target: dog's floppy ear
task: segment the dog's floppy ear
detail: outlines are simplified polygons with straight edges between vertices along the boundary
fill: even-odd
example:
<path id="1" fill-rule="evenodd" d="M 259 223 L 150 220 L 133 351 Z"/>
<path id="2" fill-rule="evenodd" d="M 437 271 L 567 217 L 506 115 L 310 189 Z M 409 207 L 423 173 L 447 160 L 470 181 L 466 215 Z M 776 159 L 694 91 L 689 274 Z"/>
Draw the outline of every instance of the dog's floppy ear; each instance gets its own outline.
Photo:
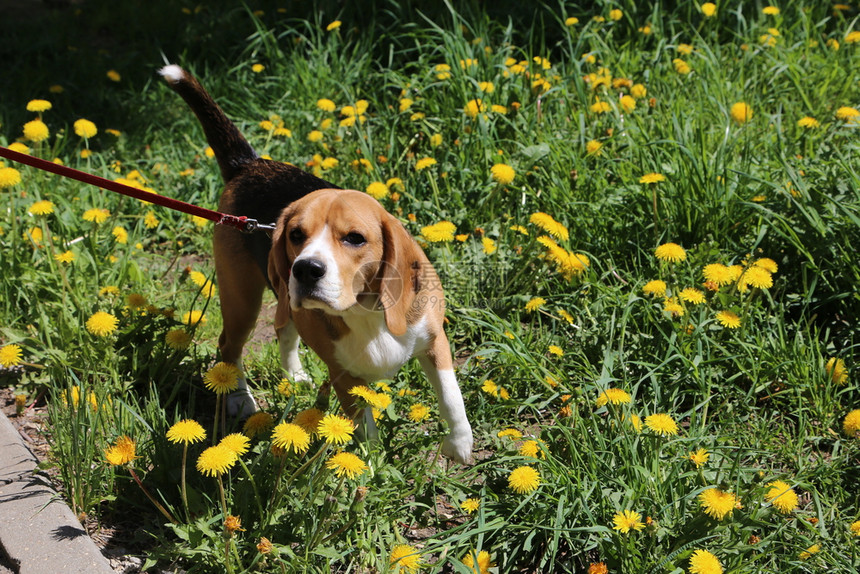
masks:
<path id="1" fill-rule="evenodd" d="M 380 303 L 384 310 L 385 321 L 390 332 L 396 336 L 405 334 L 407 327 L 407 315 L 412 307 L 416 294 L 420 289 L 420 274 L 423 255 L 418 246 L 400 222 L 393 216 L 386 213 L 382 221 L 383 253 L 380 271 L 381 278 L 380 287 Z"/>
<path id="2" fill-rule="evenodd" d="M 288 260 L 285 229 L 289 218 L 289 207 L 280 216 L 272 236 L 272 244 L 269 252 L 267 274 L 273 289 L 277 296 L 277 304 L 274 321 L 274 326 L 276 330 L 287 324 L 290 320 L 289 289 L 289 281 L 292 263 Z"/>

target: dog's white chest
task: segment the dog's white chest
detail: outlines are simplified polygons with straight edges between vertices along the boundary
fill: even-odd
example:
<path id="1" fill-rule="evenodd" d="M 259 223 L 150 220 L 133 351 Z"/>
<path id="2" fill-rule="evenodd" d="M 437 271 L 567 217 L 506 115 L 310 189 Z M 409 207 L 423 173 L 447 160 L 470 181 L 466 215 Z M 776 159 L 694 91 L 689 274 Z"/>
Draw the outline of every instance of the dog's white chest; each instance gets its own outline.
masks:
<path id="1" fill-rule="evenodd" d="M 414 354 L 428 348 L 428 335 L 425 318 L 409 327 L 403 336 L 393 336 L 387 328 L 382 313 L 369 313 L 358 317 L 352 317 L 345 320 L 351 332 L 334 343 L 335 357 L 340 365 L 352 375 L 370 382 L 375 380 L 393 377 L 396 373 Z"/>

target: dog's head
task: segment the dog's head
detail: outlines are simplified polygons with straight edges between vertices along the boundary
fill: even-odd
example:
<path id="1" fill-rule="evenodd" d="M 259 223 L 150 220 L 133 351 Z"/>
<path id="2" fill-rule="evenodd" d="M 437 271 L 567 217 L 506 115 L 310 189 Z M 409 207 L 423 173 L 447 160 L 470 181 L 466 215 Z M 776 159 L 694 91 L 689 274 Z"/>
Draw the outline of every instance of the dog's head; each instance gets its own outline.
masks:
<path id="1" fill-rule="evenodd" d="M 400 223 L 374 199 L 365 193 L 347 190 L 318 190 L 292 203 L 284 210 L 278 220 L 269 257 L 268 272 L 269 278 L 279 297 L 275 321 L 277 327 L 287 322 L 291 310 L 318 309 L 328 314 L 341 316 L 353 312 L 383 310 L 388 329 L 395 335 L 404 334 L 407 326 L 407 315 L 419 286 L 419 274 L 424 258 L 420 248 Z"/>

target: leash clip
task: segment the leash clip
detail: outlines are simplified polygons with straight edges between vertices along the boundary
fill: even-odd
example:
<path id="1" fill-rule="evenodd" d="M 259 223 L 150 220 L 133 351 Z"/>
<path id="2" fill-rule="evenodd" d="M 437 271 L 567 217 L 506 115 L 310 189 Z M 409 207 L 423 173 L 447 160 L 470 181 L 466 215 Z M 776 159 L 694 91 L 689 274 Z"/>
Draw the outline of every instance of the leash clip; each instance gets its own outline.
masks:
<path id="1" fill-rule="evenodd" d="M 275 228 L 275 224 L 261 224 L 255 219 L 249 218 L 245 216 L 233 216 L 224 214 L 221 219 L 221 220 L 216 223 L 229 225 L 238 229 L 244 233 L 252 233 L 259 230 L 272 232 Z"/>

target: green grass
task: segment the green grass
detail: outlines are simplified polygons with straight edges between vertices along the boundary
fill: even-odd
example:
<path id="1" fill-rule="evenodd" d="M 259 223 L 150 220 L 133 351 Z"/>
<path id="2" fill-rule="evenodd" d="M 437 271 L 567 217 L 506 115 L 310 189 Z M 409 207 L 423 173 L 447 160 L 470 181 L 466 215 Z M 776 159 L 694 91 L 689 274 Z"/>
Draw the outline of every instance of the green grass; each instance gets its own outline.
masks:
<path id="1" fill-rule="evenodd" d="M 318 2 L 279 11 L 275 3 L 182 5 L 166 2 L 146 11 L 95 2 L 2 23 L 4 78 L 0 91 L 0 145 L 20 140 L 30 99 L 45 98 L 54 106 L 41 114 L 51 133 L 30 152 L 106 177 L 134 179 L 159 193 L 212 208 L 223 184 L 193 114 L 154 74 L 165 58 L 194 72 L 260 153 L 313 170 L 337 185 L 364 190 L 373 182 L 390 182 L 393 193 L 381 201 L 418 238 L 424 226 L 450 220 L 461 237 L 445 244 L 423 241 L 447 288 L 449 333 L 476 442 L 476 464 L 464 468 L 435 457 L 443 433 L 431 389 L 415 363 L 381 387 L 392 399 L 379 421 L 380 442 L 346 444 L 369 468 L 356 478 L 338 478 L 325 464 L 335 449 L 316 438 L 305 455 L 273 456 L 268 432 L 252 438 L 249 452 L 219 482 L 195 469 L 198 455 L 213 442 L 216 401 L 201 378 L 217 360 L 218 302 L 191 280 L 191 271 L 213 277 L 209 228 L 181 215 L 16 165 L 22 182 L 0 189 L 7 215 L 0 224 L 0 357 L 24 367 L 0 370 L 0 383 L 49 406 L 51 457 L 72 508 L 108 522 L 133 513 L 148 533 L 147 565 L 178 564 L 189 572 L 397 572 L 389 557 L 400 543 L 417 549 L 422 571 L 469 572 L 470 555 L 487 551 L 493 571 L 582 572 L 603 561 L 611 572 L 691 572 L 694 552 L 713 552 L 726 572 L 855 572 L 860 565 L 852 524 L 860 518 L 857 437 L 844 431 L 845 416 L 860 406 L 856 381 L 860 219 L 858 122 L 837 118 L 837 109 L 858 107 L 858 44 L 849 41 L 858 13 L 815 2 L 785 4 L 777 16 L 762 13 L 763 3 L 723 6 L 707 19 L 696 2 L 561 4 L 426 5 L 382 1 L 367 5 Z M 275 422 L 288 421 L 316 400 L 312 385 L 295 385 L 283 395 L 276 343 L 253 344 L 244 362 L 256 394 Z M 713 291 L 702 287 L 704 266 L 718 262 L 747 269 L 764 258 L 778 265 L 770 287 L 744 289 L 736 280 Z M 531 215 L 546 212 L 568 230 L 556 253 L 587 256 L 587 268 L 561 272 Z M 187 514 L 181 493 L 182 448 L 165 438 L 172 423 L 197 418 L 210 436 L 187 450 Z M 720 521 L 705 513 L 699 496 L 711 486 L 734 494 L 739 504 Z M 103 453 L 124 434 L 136 441 L 136 460 L 115 468 Z M 540 486 L 519 494 L 508 485 L 511 472 L 524 465 L 538 470 Z M 779 479 L 798 495 L 797 506 L 783 513 L 766 496 Z M 116 331 L 99 337 L 84 325 L 99 310 L 117 317 Z M 666 312 L 664 299 L 642 291 L 655 278 L 663 281 L 682 314 Z M 617 512 L 636 511 L 644 528 L 625 533 L 613 527 Z M 658 245 L 681 244 L 687 258 L 674 264 L 654 257 Z M 364 120 L 342 127 L 340 108 L 366 100 Z M 679 428 L 664 437 L 642 423 L 667 414 Z M 310 351 L 302 357 L 316 385 L 325 380 L 325 367 Z M 78 118 L 93 120 L 100 132 L 88 140 L 74 134 Z M 166 344 L 167 332 L 187 330 L 192 344 L 181 350 Z M 512 183 L 495 182 L 490 168 L 502 162 L 515 170 Z M 622 389 L 632 401 L 597 405 L 606 389 Z M 742 125 L 731 118 L 732 105 L 743 100 L 754 112 Z M 430 406 L 430 418 L 416 423 L 408 415 L 413 404 Z M 243 530 L 224 535 L 225 513 L 241 517 Z M 629 112 L 622 108 L 635 83 L 646 88 Z M 704 303 L 677 299 L 684 288 L 700 288 Z M 291 138 L 262 129 L 262 120 L 282 122 Z M 54 203 L 48 216 L 27 212 L 38 199 Z M 110 211 L 102 224 L 83 220 L 92 207 Z M 737 313 L 739 328 L 722 327 L 717 312 Z M 843 360 L 848 379 L 840 384 L 828 365 Z M 192 327 L 183 318 L 190 311 L 205 311 L 206 321 Z M 699 468 L 689 458 L 700 448 L 711 455 Z M 320 97 L 337 102 L 335 113 L 317 109 Z M 468 497 L 481 500 L 474 514 L 459 507 Z M 480 98 L 485 108 L 472 117 L 463 110 Z M 649 172 L 666 177 L 656 184 L 639 182 Z M 272 541 L 272 553 L 257 551 L 262 536 Z M 820 122 L 814 129 L 797 125 L 807 115 Z M 520 452 L 529 439 L 538 441 L 536 452 Z M 130 293 L 146 298 L 142 307 L 130 305 Z M 322 141 L 307 141 L 311 130 L 322 130 Z M 679 74 L 678 57 L 693 70 Z M 165 511 L 141 495 L 141 485 Z M 70 250 L 71 264 L 54 258 Z M 417 171 L 423 157 L 437 162 Z M 497 436 L 513 428 L 523 437 Z"/>

